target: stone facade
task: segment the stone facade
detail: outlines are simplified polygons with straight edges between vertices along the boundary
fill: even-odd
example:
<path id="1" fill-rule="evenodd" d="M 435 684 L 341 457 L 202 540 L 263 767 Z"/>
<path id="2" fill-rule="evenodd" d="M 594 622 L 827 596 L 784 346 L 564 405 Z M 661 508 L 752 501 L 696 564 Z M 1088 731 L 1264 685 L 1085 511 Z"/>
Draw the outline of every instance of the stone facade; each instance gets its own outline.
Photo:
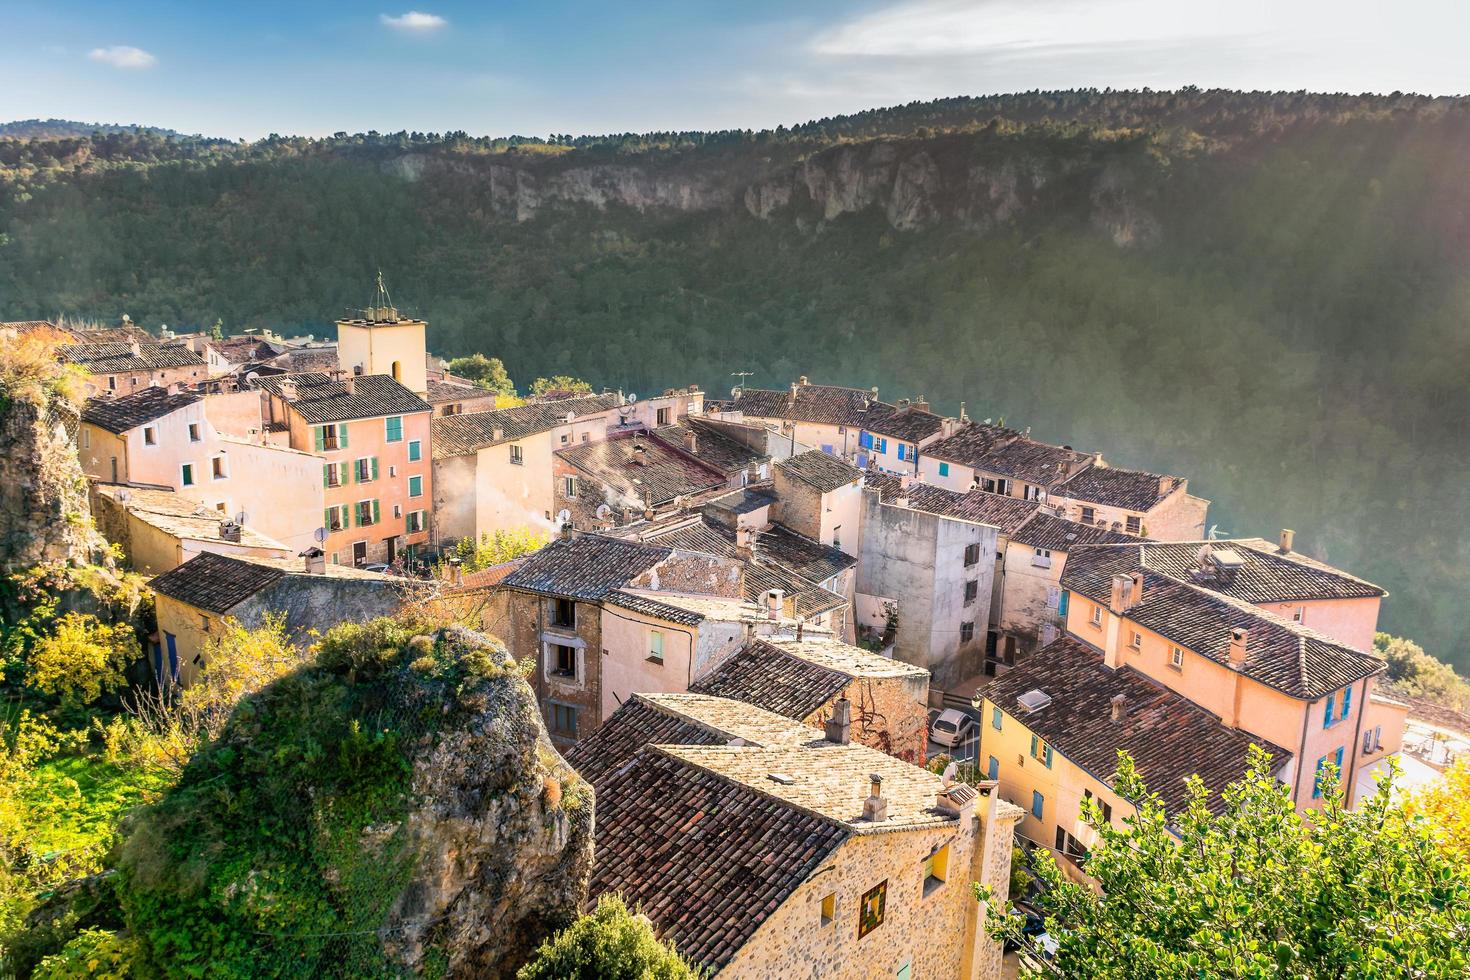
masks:
<path id="1" fill-rule="evenodd" d="M 528 678 L 536 694 L 552 741 L 563 748 L 600 726 L 602 718 L 602 656 L 603 646 L 601 604 L 593 602 L 570 602 L 573 626 L 556 625 L 557 598 L 510 589 L 498 595 L 494 617 L 500 623 L 493 630 L 503 639 L 517 661 L 534 663 Z M 558 669 L 559 647 L 573 650 L 570 673 Z"/>

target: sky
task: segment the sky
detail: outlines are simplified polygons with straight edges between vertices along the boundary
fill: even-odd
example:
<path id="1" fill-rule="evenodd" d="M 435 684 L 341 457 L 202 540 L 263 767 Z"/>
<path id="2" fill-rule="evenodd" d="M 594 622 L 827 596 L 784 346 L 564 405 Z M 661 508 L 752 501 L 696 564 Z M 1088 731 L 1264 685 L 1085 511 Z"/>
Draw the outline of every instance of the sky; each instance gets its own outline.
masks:
<path id="1" fill-rule="evenodd" d="M 989 0 L 682 0 L 643 2 L 404 0 L 376 4 L 338 0 L 189 0 L 182 2 L 70 0 L 0 0 L 0 121 L 34 117 L 145 124 L 227 138 L 409 130 L 497 135 L 775 127 L 880 106 L 958 95 L 1083 87 L 1200 87 L 1448 94 L 1470 93 L 1470 65 L 1461 40 L 1470 32 L 1470 5 L 1461 0 Z"/>

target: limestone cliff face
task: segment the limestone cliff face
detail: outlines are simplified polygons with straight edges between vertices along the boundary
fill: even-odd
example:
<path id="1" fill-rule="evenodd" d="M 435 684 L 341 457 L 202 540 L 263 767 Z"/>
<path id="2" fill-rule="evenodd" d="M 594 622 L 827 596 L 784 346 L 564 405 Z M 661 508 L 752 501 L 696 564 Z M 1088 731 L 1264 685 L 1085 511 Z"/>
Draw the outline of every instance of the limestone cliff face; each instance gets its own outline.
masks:
<path id="1" fill-rule="evenodd" d="M 471 188 L 494 218 L 527 221 L 557 205 L 621 206 L 641 211 L 707 212 L 740 210 L 766 221 L 792 220 L 803 227 L 871 209 L 880 211 L 895 230 L 916 230 L 950 224 L 981 234 L 998 229 L 1064 195 L 1120 246 L 1150 244 L 1159 236 L 1159 224 L 1148 211 L 1146 196 L 1121 168 L 1090 147 L 1040 154 L 1019 145 L 967 136 L 926 139 L 879 139 L 830 147 L 795 160 L 778 161 L 747 155 L 737 164 L 684 167 L 676 160 L 652 161 L 632 156 L 625 162 L 585 164 L 558 160 L 509 163 L 408 154 L 381 163 L 385 171 L 408 180 L 450 179 Z"/>
<path id="2" fill-rule="evenodd" d="M 0 385 L 0 577 L 47 563 L 79 564 L 104 560 L 107 544 L 91 524 L 86 482 L 72 442 L 79 422 L 75 408 L 58 396 L 45 394 L 38 387 L 15 392 Z"/>

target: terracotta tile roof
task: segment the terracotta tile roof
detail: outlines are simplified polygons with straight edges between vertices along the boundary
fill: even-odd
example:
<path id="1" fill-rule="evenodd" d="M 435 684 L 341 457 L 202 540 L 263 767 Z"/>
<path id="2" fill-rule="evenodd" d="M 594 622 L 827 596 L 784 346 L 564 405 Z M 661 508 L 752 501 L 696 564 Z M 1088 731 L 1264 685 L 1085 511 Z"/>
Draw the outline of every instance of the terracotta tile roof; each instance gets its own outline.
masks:
<path id="1" fill-rule="evenodd" d="M 995 526 L 1004 534 L 1011 535 L 1039 511 L 1042 505 L 1038 502 L 974 489 L 963 493 L 920 482 L 911 482 L 906 491 L 902 486 L 900 478 L 890 474 L 869 472 L 866 477 L 866 486 L 877 491 L 884 502 L 893 504 L 900 499 L 907 498 L 909 507 L 915 510 Z"/>
<path id="2" fill-rule="evenodd" d="M 672 941 L 685 958 L 713 972 L 721 969 L 800 884 L 850 836 L 849 828 L 670 754 L 674 750 L 648 746 L 599 785 L 595 856 L 588 900 L 607 893 L 619 893 L 651 919 L 660 937 Z"/>
<path id="3" fill-rule="evenodd" d="M 558 451 L 559 457 L 608 486 L 614 487 L 624 495 L 653 506 L 665 504 L 681 496 L 688 496 L 725 486 L 726 474 L 658 440 L 638 432 L 612 434 L 606 439 L 574 445 Z"/>
<path id="4" fill-rule="evenodd" d="M 862 427 L 871 432 L 898 440 L 917 444 L 941 432 L 946 419 L 931 412 L 910 406 L 894 406 L 884 402 L 874 402 L 865 414 Z"/>
<path id="5" fill-rule="evenodd" d="M 108 485 L 98 485 L 96 493 L 115 500 L 139 520 L 177 538 L 196 541 L 221 542 L 220 524 L 225 515 L 206 505 L 168 490 Z M 239 528 L 241 536 L 238 544 L 244 547 L 269 548 L 294 554 L 295 550 L 247 525 Z"/>
<path id="6" fill-rule="evenodd" d="M 1018 665 L 990 682 L 983 696 L 1041 738 L 1059 754 L 1111 787 L 1120 750 L 1129 752 L 1150 790 L 1160 795 L 1169 813 L 1180 813 L 1186 801 L 1186 779 L 1198 774 L 1212 794 L 1211 808 L 1217 812 L 1223 805 L 1218 793 L 1245 773 L 1249 746 L 1256 743 L 1270 752 L 1277 769 L 1291 759 L 1293 753 L 1242 731 L 1226 727 L 1219 718 L 1128 666 L 1108 671 L 1100 654 L 1075 638 L 1063 637 L 1021 661 Z M 1052 698 L 1047 706 L 1029 713 L 1016 700 L 1031 690 L 1041 690 Z M 1124 697 L 1125 712 L 1121 723 L 1112 722 L 1112 698 Z"/>
<path id="7" fill-rule="evenodd" d="M 798 720 L 804 720 L 839 695 L 852 679 L 850 675 L 793 654 L 765 640 L 756 639 L 730 657 L 718 668 L 690 687 L 690 692 L 734 699 Z"/>
<path id="8" fill-rule="evenodd" d="M 815 541 L 780 524 L 774 524 L 758 534 L 756 546 L 762 556 L 787 568 L 813 583 L 822 583 L 856 565 L 856 559 L 837 548 Z"/>
<path id="9" fill-rule="evenodd" d="M 267 565 L 206 552 L 149 581 L 150 586 L 155 592 L 199 609 L 222 615 L 287 575 L 285 570 Z"/>
<path id="10" fill-rule="evenodd" d="M 752 601 L 759 601 L 761 595 L 772 589 L 780 589 L 793 601 L 796 615 L 810 618 L 847 605 L 846 597 L 811 583 L 795 573 L 757 558 L 756 562 L 747 562 L 745 566 L 744 591 L 747 598 Z"/>
<path id="11" fill-rule="evenodd" d="M 481 569 L 477 571 L 464 574 L 461 579 L 460 588 L 466 589 L 487 587 L 499 584 L 516 571 L 524 564 L 526 558 L 518 558 Z"/>
<path id="12" fill-rule="evenodd" d="M 137 351 L 127 342 L 70 344 L 60 348 L 60 354 L 67 362 L 78 365 L 91 374 L 114 374 L 174 367 L 201 366 L 205 363 L 200 355 L 182 346 L 165 347 L 155 342 L 139 344 Z"/>
<path id="13" fill-rule="evenodd" d="M 569 398 L 550 402 L 539 402 L 503 409 L 434 419 L 432 423 L 433 455 L 435 459 L 472 453 L 487 447 L 550 431 L 564 424 L 569 413 L 579 418 L 609 412 L 620 404 L 616 393 Z"/>
<path id="14" fill-rule="evenodd" d="M 1034 440 L 1017 431 L 981 423 L 971 423 L 962 427 L 949 437 L 937 441 L 924 449 L 924 454 L 933 458 L 962 464 L 978 470 L 1020 480 L 1049 488 L 1091 463 L 1092 455 Z"/>
<path id="15" fill-rule="evenodd" d="M 894 658 L 882 656 L 857 646 L 843 642 L 830 635 L 809 634 L 798 640 L 789 636 L 771 636 L 758 641 L 776 648 L 800 660 L 841 673 L 852 679 L 870 678 L 929 678 L 929 670 Z"/>
<path id="16" fill-rule="evenodd" d="M 819 450 L 810 450 L 774 464 L 778 469 L 789 477 L 813 487 L 824 494 L 860 480 L 863 475 L 862 471 L 831 455 Z"/>
<path id="17" fill-rule="evenodd" d="M 164 417 L 180 409 L 201 401 L 203 396 L 194 392 L 172 392 L 159 386 L 150 386 L 131 394 L 112 398 L 100 397 L 88 399 L 81 414 L 82 421 L 95 425 L 115 434 L 122 434 L 140 426 Z"/>
<path id="18" fill-rule="evenodd" d="M 747 418 L 774 418 L 817 423 L 862 426 L 869 406 L 877 400 L 871 391 L 838 386 L 809 384 L 797 386 L 793 389 L 775 390 L 746 388 L 728 406 L 729 410 L 742 412 Z"/>
<path id="19" fill-rule="evenodd" d="M 1144 571 L 1143 599 L 1127 610 L 1125 617 L 1185 648 L 1226 665 L 1231 633 L 1235 628 L 1248 630 L 1247 658 L 1242 669 L 1246 676 L 1300 700 L 1313 700 L 1386 669 L 1384 662 L 1368 652 L 1356 650 L 1313 630 L 1235 598 L 1152 571 Z M 1105 605 L 1110 600 L 1112 576 L 1138 569 L 1137 563 L 1117 560 L 1135 553 L 1134 548 L 1104 545 L 1082 547 L 1071 553 L 1060 581 L 1062 587 Z"/>
<path id="20" fill-rule="evenodd" d="M 463 382 L 429 379 L 427 383 L 427 401 L 431 404 L 451 403 L 466 400 L 495 399 L 496 393 L 485 388 Z"/>
<path id="21" fill-rule="evenodd" d="M 289 401 L 292 409 L 308 423 L 317 424 L 412 414 L 431 411 L 429 405 L 400 383 L 387 375 L 364 375 L 353 378 L 351 386 L 345 381 L 339 381 L 319 372 L 270 376 L 255 379 L 257 386 L 279 397 L 284 383 L 294 381 L 297 388 L 297 396 Z"/>
<path id="22" fill-rule="evenodd" d="M 983 423 L 972 422 L 962 426 L 951 435 L 932 444 L 923 450 L 924 455 L 937 459 L 969 465 L 975 468 L 984 468 L 979 461 L 987 459 L 1004 445 L 1024 437 L 1019 431 Z"/>
<path id="23" fill-rule="evenodd" d="M 1184 478 L 1105 466 L 1092 465 L 1053 488 L 1052 494 L 1066 498 L 1144 513 L 1187 483 Z"/>
<path id="24" fill-rule="evenodd" d="M 755 487 L 747 486 L 726 494 L 707 500 L 702 508 L 707 512 L 725 512 L 738 515 L 752 512 L 774 504 L 777 499 L 773 491 L 765 490 Z"/>
<path id="25" fill-rule="evenodd" d="M 626 609 L 644 615 L 686 625 L 697 625 L 705 620 L 705 615 L 686 608 L 666 602 L 642 592 L 614 589 L 603 596 L 604 603 Z"/>
<path id="26" fill-rule="evenodd" d="M 1281 552 L 1277 544 L 1259 537 L 1205 542 L 1141 542 L 1134 539 L 1118 549 L 1119 554 L 1091 553 L 1087 562 L 1110 566 L 1115 564 L 1146 568 L 1251 603 L 1382 597 L 1388 594 L 1381 587 L 1297 552 Z M 1205 549 L 1231 549 L 1245 562 L 1232 572 L 1202 568 L 1201 551 Z"/>
<path id="27" fill-rule="evenodd" d="M 504 579 L 503 586 L 544 594 L 597 601 L 671 555 L 671 549 L 594 534 L 581 534 L 569 540 L 557 539 L 527 558 L 522 566 Z"/>
<path id="28" fill-rule="evenodd" d="M 1135 542 L 1141 540 L 1137 537 L 1096 525 L 1088 525 L 1058 517 L 1043 508 L 1038 511 L 1011 535 L 1012 539 L 1021 544 L 1047 549 L 1056 552 L 1069 552 L 1084 545 Z"/>
<path id="29" fill-rule="evenodd" d="M 332 372 L 341 368 L 336 344 L 328 345 L 296 348 L 285 351 L 270 360 L 273 365 L 295 372 Z"/>
<path id="30" fill-rule="evenodd" d="M 768 461 L 768 456 L 725 434 L 702 419 L 687 416 L 677 423 L 652 430 L 654 436 L 673 448 L 686 453 L 727 476 L 747 469 L 750 465 Z M 696 441 L 692 450 L 688 448 L 687 437 L 691 433 Z"/>

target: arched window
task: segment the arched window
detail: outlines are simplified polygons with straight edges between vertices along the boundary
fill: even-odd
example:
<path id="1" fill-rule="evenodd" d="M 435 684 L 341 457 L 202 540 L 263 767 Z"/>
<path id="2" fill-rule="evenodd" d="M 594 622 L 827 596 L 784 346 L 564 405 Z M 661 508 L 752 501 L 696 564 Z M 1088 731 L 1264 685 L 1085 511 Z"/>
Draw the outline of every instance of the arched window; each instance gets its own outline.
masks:
<path id="1" fill-rule="evenodd" d="M 401 381 L 401 362 L 396 360 L 392 362 L 391 369 L 391 375 L 394 380 Z"/>

